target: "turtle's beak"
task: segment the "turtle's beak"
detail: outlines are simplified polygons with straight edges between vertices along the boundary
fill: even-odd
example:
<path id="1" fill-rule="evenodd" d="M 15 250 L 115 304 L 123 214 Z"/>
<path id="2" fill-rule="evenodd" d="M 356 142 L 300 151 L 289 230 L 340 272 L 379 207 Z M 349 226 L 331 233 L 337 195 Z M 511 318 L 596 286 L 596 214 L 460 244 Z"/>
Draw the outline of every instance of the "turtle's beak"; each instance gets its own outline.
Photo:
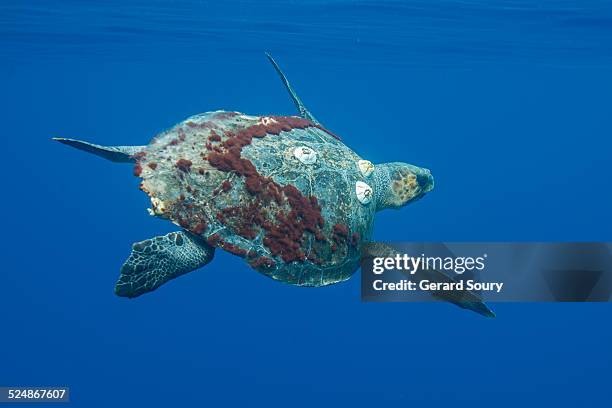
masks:
<path id="1" fill-rule="evenodd" d="M 429 169 L 422 169 L 417 175 L 417 182 L 421 189 L 421 193 L 424 194 L 430 191 L 434 188 L 434 179 Z"/>

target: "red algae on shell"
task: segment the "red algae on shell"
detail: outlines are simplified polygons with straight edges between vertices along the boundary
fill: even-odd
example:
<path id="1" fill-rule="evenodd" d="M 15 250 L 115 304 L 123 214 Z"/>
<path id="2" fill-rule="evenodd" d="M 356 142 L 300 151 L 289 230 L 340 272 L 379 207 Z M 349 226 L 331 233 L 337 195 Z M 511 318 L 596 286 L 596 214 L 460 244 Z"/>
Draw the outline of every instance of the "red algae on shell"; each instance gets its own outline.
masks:
<path id="1" fill-rule="evenodd" d="M 222 140 L 220 136 L 213 130 L 212 129 L 208 138 L 209 141 L 214 142 L 219 142 Z"/>
<path id="2" fill-rule="evenodd" d="M 333 228 L 324 232 L 325 222 L 317 197 L 304 194 L 293 184 L 281 185 L 272 178 L 261 175 L 252 161 L 242 155 L 244 147 L 251 145 L 254 139 L 274 136 L 297 129 L 317 128 L 335 136 L 311 121 L 298 117 L 271 116 L 265 117 L 247 117 L 234 112 L 219 112 L 205 118 L 194 117 L 156 139 L 162 141 L 148 162 L 144 157 L 138 157 L 134 173 L 144 178 L 143 184 L 150 183 L 151 196 L 161 201 L 164 207 L 154 207 L 155 213 L 171 220 L 192 233 L 205 237 L 209 244 L 245 258 L 256 269 L 274 268 L 281 258 L 283 262 L 311 262 L 320 266 L 326 258 L 323 254 L 328 242 L 335 247 L 356 242 L 346 229 L 345 233 Z M 238 237 L 251 241 L 258 240 L 270 251 L 268 257 L 248 252 Z M 150 176 L 162 171 L 169 177 L 173 189 L 163 190 L 159 178 Z M 208 235 L 213 231 L 220 231 L 218 222 L 227 228 L 225 232 Z M 190 183 L 203 183 L 197 194 Z M 209 187 L 213 194 L 206 196 Z M 223 197 L 215 203 L 215 197 Z M 176 171 L 167 172 L 169 168 Z"/>
<path id="3" fill-rule="evenodd" d="M 176 167 L 180 170 L 184 172 L 189 172 L 192 165 L 192 163 L 190 160 L 181 158 L 176 163 Z"/>
<path id="4" fill-rule="evenodd" d="M 139 177 L 141 176 L 142 172 L 142 167 L 140 163 L 141 162 L 136 162 L 133 172 L 134 176 Z"/>
<path id="5" fill-rule="evenodd" d="M 249 265 L 253 268 L 257 270 L 262 269 L 271 268 L 275 266 L 275 263 L 273 259 L 264 256 L 260 256 L 260 257 L 253 259 L 249 261 Z"/>
<path id="6" fill-rule="evenodd" d="M 356 248 L 359 247 L 360 239 L 360 235 L 358 232 L 354 232 L 351 237 L 350 242 L 351 245 Z"/>
<path id="7" fill-rule="evenodd" d="M 212 246 L 217 246 L 221 240 L 221 236 L 218 234 L 211 234 L 207 239 L 207 243 Z"/>
<path id="8" fill-rule="evenodd" d="M 220 242 L 220 247 L 229 252 L 233 254 L 241 257 L 245 257 L 247 253 L 247 251 L 237 245 L 225 242 Z"/>
<path id="9" fill-rule="evenodd" d="M 305 232 L 311 233 L 319 242 L 324 240 L 323 230 L 324 222 L 318 201 L 314 196 L 306 197 L 293 185 L 281 186 L 272 179 L 260 174 L 251 161 L 241 156 L 242 149 L 251 144 L 253 138 L 260 138 L 270 135 L 277 135 L 284 131 L 314 127 L 313 123 L 303 118 L 274 116 L 262 118 L 259 123 L 234 132 L 228 131 L 224 132 L 225 140 L 218 146 L 221 151 L 213 151 L 207 155 L 208 162 L 218 170 L 225 172 L 233 172 L 245 178 L 244 182 L 245 188 L 252 198 L 251 203 L 229 208 L 217 214 L 217 219 L 233 227 L 234 231 L 245 238 L 253 239 L 261 230 L 264 234 L 263 243 L 273 255 L 280 256 L 285 262 L 304 261 L 306 257 L 303 246 Z"/>
<path id="10" fill-rule="evenodd" d="M 198 235 L 202 234 L 206 229 L 207 228 L 207 224 L 206 221 L 202 221 L 197 224 L 191 229 L 192 232 Z"/>
<path id="11" fill-rule="evenodd" d="M 336 224 L 333 226 L 332 235 L 332 239 L 338 244 L 344 243 L 346 242 L 349 235 L 349 231 L 347 226 L 343 224 Z"/>

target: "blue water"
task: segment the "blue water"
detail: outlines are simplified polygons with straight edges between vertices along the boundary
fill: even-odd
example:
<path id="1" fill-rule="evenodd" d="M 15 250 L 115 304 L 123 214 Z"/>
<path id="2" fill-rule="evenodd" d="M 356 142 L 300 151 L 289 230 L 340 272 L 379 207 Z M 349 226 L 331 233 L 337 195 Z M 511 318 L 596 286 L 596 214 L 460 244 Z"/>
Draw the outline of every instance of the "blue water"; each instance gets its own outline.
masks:
<path id="1" fill-rule="evenodd" d="M 487 319 L 445 304 L 361 304 L 358 276 L 342 284 L 316 289 L 295 288 L 275 282 L 249 269 L 241 260 L 219 251 L 213 264 L 175 280 L 151 294 L 130 301 L 113 295 L 113 284 L 133 242 L 174 230 L 172 225 L 146 215 L 147 201 L 129 167 L 107 162 L 49 141 L 52 136 L 80 138 L 103 144 L 143 144 L 160 131 L 194 113 L 226 108 L 253 114 L 295 112 L 263 52 L 271 50 L 314 115 L 361 155 L 375 162 L 402 160 L 432 169 L 437 188 L 412 207 L 379 213 L 374 237 L 379 240 L 612 240 L 611 154 L 612 150 L 612 4 L 608 1 L 569 0 L 307 1 L 208 2 L 204 1 L 3 1 L 0 5 L 0 109 L 2 121 L 2 271 L 0 275 L 0 385 L 70 385 L 73 407 L 139 406 L 429 406 L 609 406 L 612 357 L 612 307 L 608 304 L 496 304 L 497 319 Z"/>

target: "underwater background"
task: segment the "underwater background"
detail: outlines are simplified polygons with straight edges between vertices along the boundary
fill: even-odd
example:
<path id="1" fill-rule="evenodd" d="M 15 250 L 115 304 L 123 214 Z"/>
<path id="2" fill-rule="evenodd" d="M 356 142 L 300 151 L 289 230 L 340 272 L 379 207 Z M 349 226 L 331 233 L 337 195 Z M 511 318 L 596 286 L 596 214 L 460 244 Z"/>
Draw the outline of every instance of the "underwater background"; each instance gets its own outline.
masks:
<path id="1" fill-rule="evenodd" d="M 358 277 L 326 288 L 300 288 L 278 283 L 250 269 L 241 259 L 218 250 L 214 262 L 134 301 L 114 296 L 113 286 L 132 243 L 177 229 L 172 224 L 148 216 L 148 202 L 129 166 L 115 164 L 50 141 L 57 135 L 109 145 L 145 144 L 157 133 L 195 113 L 226 108 L 252 114 L 295 114 L 293 105 L 263 53 L 271 51 L 312 113 L 356 152 L 373 162 L 404 161 L 433 170 L 437 187 L 422 200 L 401 210 L 378 213 L 374 239 L 390 241 L 611 241 L 612 65 L 612 2 L 577 0 L 297 1 L 1 1 L 0 6 L 0 109 L 2 121 L 2 272 L 0 276 L 0 386 L 68 385 L 73 407 L 142 406 L 509 406 L 609 406 L 612 357 L 611 304 L 493 304 L 498 317 L 491 320 L 444 303 L 362 304 Z"/>

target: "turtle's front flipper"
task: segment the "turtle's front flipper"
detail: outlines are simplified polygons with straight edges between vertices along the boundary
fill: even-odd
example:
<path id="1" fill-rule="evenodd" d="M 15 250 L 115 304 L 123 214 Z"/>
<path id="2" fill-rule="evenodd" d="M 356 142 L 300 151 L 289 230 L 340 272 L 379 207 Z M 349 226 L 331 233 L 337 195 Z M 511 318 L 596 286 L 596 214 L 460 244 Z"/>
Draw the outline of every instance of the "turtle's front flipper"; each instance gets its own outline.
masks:
<path id="1" fill-rule="evenodd" d="M 301 117 L 309 120 L 315 124 L 319 125 L 320 124 L 312 114 L 308 110 L 302 102 L 290 84 L 288 80 L 283 72 L 279 66 L 269 53 L 265 53 L 267 57 L 273 66 L 290 95 L 295 105 L 299 112 Z"/>
<path id="2" fill-rule="evenodd" d="M 204 266 L 213 259 L 214 249 L 198 236 L 184 231 L 179 231 L 160 236 L 133 244 L 131 254 L 121 269 L 121 274 L 115 286 L 115 293 L 120 296 L 132 298 L 154 290 L 166 282 L 179 276 Z"/>
<path id="3" fill-rule="evenodd" d="M 462 308 L 468 309 L 487 317 L 495 317 L 495 313 L 487 306 L 477 294 L 467 290 L 460 291 L 438 291 L 433 293 L 434 296 L 440 299 L 454 304 Z M 363 257 L 385 257 L 394 258 L 399 252 L 389 245 L 382 243 L 367 243 L 362 250 Z M 426 279 L 432 282 L 441 283 L 449 283 L 456 282 L 451 277 L 442 272 L 432 269 L 425 270 L 420 268 L 412 277 L 421 280 Z"/>

